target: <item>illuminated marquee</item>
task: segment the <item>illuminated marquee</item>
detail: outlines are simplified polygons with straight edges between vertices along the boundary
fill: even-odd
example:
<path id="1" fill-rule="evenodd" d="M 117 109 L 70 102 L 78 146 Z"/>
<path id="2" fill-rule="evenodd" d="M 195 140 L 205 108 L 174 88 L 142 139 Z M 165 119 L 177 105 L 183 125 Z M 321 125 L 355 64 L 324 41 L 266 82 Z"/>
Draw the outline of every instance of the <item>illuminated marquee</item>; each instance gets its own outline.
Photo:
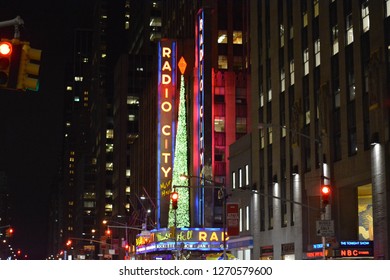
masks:
<path id="1" fill-rule="evenodd" d="M 177 241 L 187 250 L 223 251 L 223 242 L 224 236 L 222 228 L 179 228 L 177 231 Z M 166 250 L 175 250 L 175 240 L 169 229 L 160 229 L 158 230 L 152 230 L 150 238 L 145 240 L 142 236 L 137 237 L 136 248 L 137 253 L 141 253 Z M 229 239 L 227 236 L 226 241 Z"/>
<path id="2" fill-rule="evenodd" d="M 158 206 L 159 211 L 158 216 L 158 227 L 167 225 L 169 206 L 169 196 L 171 189 L 172 177 L 173 157 L 175 130 L 174 105 L 174 101 L 176 86 L 176 41 L 164 39 L 159 42 L 158 49 L 158 140 L 157 147 L 158 153 L 157 164 L 158 184 L 157 182 Z"/>

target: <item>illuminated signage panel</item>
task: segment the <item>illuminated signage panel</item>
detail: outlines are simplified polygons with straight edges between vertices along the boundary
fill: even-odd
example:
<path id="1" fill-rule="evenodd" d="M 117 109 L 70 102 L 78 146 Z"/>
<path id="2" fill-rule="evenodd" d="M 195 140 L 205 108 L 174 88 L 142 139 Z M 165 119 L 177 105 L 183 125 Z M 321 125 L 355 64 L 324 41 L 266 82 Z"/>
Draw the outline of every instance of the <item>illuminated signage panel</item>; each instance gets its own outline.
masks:
<path id="1" fill-rule="evenodd" d="M 157 134 L 158 138 L 157 149 L 157 165 L 158 183 L 157 181 L 158 209 L 159 213 L 157 219 L 158 227 L 166 226 L 168 222 L 169 200 L 169 196 L 171 191 L 174 145 L 175 133 L 174 102 L 176 86 L 176 41 L 172 40 L 164 39 L 158 43 L 158 129 Z"/>
<path id="2" fill-rule="evenodd" d="M 224 236 L 222 228 L 181 228 L 177 230 L 177 241 L 185 250 L 223 251 L 223 242 Z M 175 236 L 172 235 L 169 229 L 161 229 L 157 230 L 152 230 L 150 237 L 146 239 L 140 235 L 136 241 L 136 249 L 137 253 L 143 253 L 156 251 L 175 250 Z M 226 237 L 226 241 L 230 238 Z"/>

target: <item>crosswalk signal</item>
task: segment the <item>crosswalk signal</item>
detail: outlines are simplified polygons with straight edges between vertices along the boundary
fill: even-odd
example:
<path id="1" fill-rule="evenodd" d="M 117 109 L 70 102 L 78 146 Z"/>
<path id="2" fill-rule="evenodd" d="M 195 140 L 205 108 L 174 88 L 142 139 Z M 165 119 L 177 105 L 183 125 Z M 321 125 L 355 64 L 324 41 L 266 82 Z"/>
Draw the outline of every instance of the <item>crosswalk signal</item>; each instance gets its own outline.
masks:
<path id="1" fill-rule="evenodd" d="M 179 197 L 177 192 L 172 192 L 171 195 L 172 209 L 176 210 L 178 207 L 178 199 Z"/>
<path id="2" fill-rule="evenodd" d="M 10 70 L 12 53 L 13 48 L 11 43 L 3 40 L 0 43 L 0 87 L 7 87 L 7 86 L 9 79 Z"/>
<path id="3" fill-rule="evenodd" d="M 34 91 L 38 91 L 39 87 L 39 81 L 38 79 L 40 66 L 39 63 L 41 59 L 41 55 L 42 51 L 37 49 L 31 48 L 28 42 L 23 42 L 23 46 L 21 51 L 19 71 L 18 74 L 18 79 L 17 83 L 16 88 L 20 90 L 26 90 L 26 89 Z"/>

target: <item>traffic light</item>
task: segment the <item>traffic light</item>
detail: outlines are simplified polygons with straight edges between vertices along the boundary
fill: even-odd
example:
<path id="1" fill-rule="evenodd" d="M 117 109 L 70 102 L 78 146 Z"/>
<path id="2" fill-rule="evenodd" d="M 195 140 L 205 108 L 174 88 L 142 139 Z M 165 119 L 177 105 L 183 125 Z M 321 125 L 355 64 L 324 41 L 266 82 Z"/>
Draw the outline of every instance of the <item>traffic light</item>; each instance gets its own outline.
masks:
<path id="1" fill-rule="evenodd" d="M 171 193 L 171 199 L 172 205 L 172 209 L 176 210 L 178 207 L 178 193 L 175 191 Z"/>
<path id="2" fill-rule="evenodd" d="M 38 78 L 39 72 L 39 67 L 40 69 L 39 63 L 41 59 L 41 55 L 42 51 L 37 49 L 31 48 L 28 42 L 22 42 L 23 47 L 22 48 L 20 58 L 20 63 L 16 88 L 22 90 L 28 89 L 34 91 L 38 91 L 39 87 L 39 82 Z"/>
<path id="3" fill-rule="evenodd" d="M 69 239 L 66 243 L 66 246 L 69 247 L 72 245 L 72 240 Z"/>
<path id="4" fill-rule="evenodd" d="M 0 45 L 0 87 L 7 87 L 9 80 L 10 70 L 12 55 L 13 47 L 11 43 L 7 41 L 1 40 Z"/>
<path id="5" fill-rule="evenodd" d="M 321 197 L 322 207 L 324 207 L 329 204 L 330 200 L 331 193 L 331 189 L 329 185 L 322 185 L 321 188 Z"/>
<path id="6" fill-rule="evenodd" d="M 12 237 L 14 232 L 13 228 L 8 228 L 6 231 L 6 237 Z"/>
<path id="7" fill-rule="evenodd" d="M 111 230 L 108 228 L 105 232 L 106 235 L 109 236 L 111 235 Z"/>

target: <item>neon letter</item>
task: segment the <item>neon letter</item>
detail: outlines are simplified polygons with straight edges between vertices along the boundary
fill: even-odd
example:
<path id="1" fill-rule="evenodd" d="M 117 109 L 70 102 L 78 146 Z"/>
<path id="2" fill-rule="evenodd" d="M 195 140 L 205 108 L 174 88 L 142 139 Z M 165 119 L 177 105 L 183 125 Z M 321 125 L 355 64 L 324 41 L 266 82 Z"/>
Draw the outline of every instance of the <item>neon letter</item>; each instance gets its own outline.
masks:
<path id="1" fill-rule="evenodd" d="M 162 74 L 162 84 L 170 84 L 171 82 L 171 76 L 167 74 Z"/>
<path id="2" fill-rule="evenodd" d="M 169 125 L 164 125 L 161 130 L 163 134 L 164 135 L 168 136 L 171 135 L 170 128 L 171 130 L 171 126 Z"/>
<path id="3" fill-rule="evenodd" d="M 167 168 L 169 169 L 165 169 L 164 167 L 161 167 L 161 169 L 164 173 L 164 175 L 167 179 L 168 175 L 169 171 L 170 173 L 171 167 Z"/>

